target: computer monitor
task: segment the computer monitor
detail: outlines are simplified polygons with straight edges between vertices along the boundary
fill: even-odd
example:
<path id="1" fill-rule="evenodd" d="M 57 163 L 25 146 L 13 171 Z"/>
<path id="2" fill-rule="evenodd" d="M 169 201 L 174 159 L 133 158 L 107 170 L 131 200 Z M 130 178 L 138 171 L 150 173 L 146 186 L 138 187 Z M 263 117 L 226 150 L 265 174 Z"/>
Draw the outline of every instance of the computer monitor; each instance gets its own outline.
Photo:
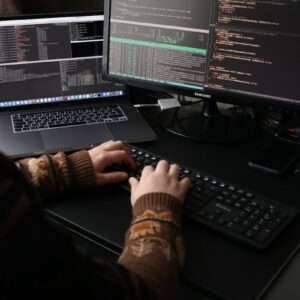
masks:
<path id="1" fill-rule="evenodd" d="M 103 12 L 87 12 L 81 13 L 22 16 L 0 19 L 0 109 L 64 102 L 88 100 L 98 100 L 114 96 L 121 96 L 124 92 L 124 87 L 120 84 L 104 81 L 102 75 L 103 19 Z"/>
<path id="2" fill-rule="evenodd" d="M 286 105 L 300 105 L 300 33 L 299 21 L 300 15 L 300 2 L 279 0 L 271 1 L 189 0 L 185 1 L 177 0 L 121 0 L 107 0 L 105 4 L 105 13 L 106 19 L 105 30 L 104 69 L 109 79 L 115 80 L 136 86 L 206 99 L 206 105 L 200 109 L 196 105 L 167 112 L 168 119 L 175 121 L 174 130 L 182 135 L 203 136 L 208 124 L 218 113 L 214 100 L 232 103 L 268 103 Z M 228 135 L 231 130 L 248 126 L 245 118 L 228 118 L 221 116 L 211 127 L 211 132 L 220 136 Z"/>

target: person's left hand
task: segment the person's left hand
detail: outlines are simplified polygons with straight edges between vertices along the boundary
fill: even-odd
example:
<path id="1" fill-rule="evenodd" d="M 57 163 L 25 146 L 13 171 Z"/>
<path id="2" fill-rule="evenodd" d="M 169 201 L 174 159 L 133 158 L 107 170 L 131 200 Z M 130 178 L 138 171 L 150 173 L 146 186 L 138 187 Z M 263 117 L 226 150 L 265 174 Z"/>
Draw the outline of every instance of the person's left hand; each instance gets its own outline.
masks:
<path id="1" fill-rule="evenodd" d="M 123 171 L 114 171 L 110 172 L 106 170 L 113 165 L 125 165 L 129 169 L 135 170 L 135 163 L 131 156 L 129 151 L 125 144 L 120 141 L 108 141 L 88 151 L 94 168 L 96 179 L 96 183 L 100 186 L 122 182 L 128 179 L 128 174 Z"/>

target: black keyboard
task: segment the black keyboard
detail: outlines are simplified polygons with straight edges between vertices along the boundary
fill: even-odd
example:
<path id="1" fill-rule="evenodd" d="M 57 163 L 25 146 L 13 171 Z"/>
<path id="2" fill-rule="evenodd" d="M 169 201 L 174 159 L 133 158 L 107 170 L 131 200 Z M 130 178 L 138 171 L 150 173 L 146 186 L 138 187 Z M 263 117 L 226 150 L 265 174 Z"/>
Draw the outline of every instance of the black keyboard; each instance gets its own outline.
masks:
<path id="1" fill-rule="evenodd" d="M 294 218 L 298 213 L 297 209 L 288 206 L 278 202 L 273 201 L 252 191 L 207 174 L 199 170 L 180 166 L 181 170 L 180 178 L 187 176 L 191 179 L 192 186 L 187 196 L 184 207 L 184 216 L 191 220 L 209 227 L 214 230 L 238 241 L 253 247 L 261 249 L 267 248 L 270 244 Z M 151 165 L 155 166 L 160 159 L 168 159 L 139 148 L 130 146 L 131 153 L 137 165 L 137 171 L 136 176 L 140 175 L 142 169 L 147 165 Z"/>
<path id="2" fill-rule="evenodd" d="M 33 112 L 12 114 L 11 117 L 14 133 L 19 133 L 44 130 L 62 127 L 69 127 L 83 125 L 101 124 L 119 122 L 125 121 L 129 120 L 119 105 L 108 105 L 106 106 L 97 107 L 79 108 L 55 111 Z"/>

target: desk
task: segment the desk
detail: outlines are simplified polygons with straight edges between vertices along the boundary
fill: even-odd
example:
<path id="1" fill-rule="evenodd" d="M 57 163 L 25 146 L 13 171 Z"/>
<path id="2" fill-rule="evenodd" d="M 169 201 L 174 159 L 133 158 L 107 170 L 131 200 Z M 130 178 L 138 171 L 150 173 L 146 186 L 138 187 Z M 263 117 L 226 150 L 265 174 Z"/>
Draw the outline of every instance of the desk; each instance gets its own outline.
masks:
<path id="1" fill-rule="evenodd" d="M 243 186 L 266 195 L 276 200 L 281 200 L 299 207 L 297 196 L 300 177 L 290 175 L 282 178 L 261 173 L 248 167 L 247 162 L 260 147 L 266 142 L 266 138 L 262 136 L 256 139 L 235 145 L 204 145 L 177 137 L 159 128 L 153 120 L 156 120 L 154 111 L 146 114 L 159 137 L 158 141 L 141 145 L 149 150 L 167 157 L 182 164 L 200 169 L 223 179 Z M 128 194 L 124 191 L 116 189 L 111 190 L 107 189 L 100 192 L 86 195 L 84 201 L 80 195 L 73 195 L 72 201 L 65 201 L 50 210 L 55 218 L 68 224 L 74 223 L 75 228 L 84 227 L 82 232 L 88 236 L 87 228 L 90 232 L 96 232 L 100 243 L 114 253 L 120 253 L 123 242 L 124 234 L 130 220 L 130 207 Z M 222 256 L 215 258 L 225 265 L 221 266 L 219 270 L 203 261 L 198 251 L 210 251 L 209 245 L 203 243 L 202 237 L 206 242 L 213 239 L 214 244 L 223 247 L 216 250 L 228 251 L 229 256 L 235 255 L 231 243 L 221 237 L 203 229 L 196 228 L 190 224 L 185 224 L 184 229 L 188 253 L 187 266 L 199 264 L 198 270 L 194 268 L 192 273 L 196 271 L 201 278 L 201 268 L 209 270 L 212 277 L 215 273 L 225 280 L 231 279 L 229 274 L 231 269 L 239 269 L 237 265 L 233 266 L 227 270 L 222 269 L 227 263 L 221 261 Z M 279 299 L 292 300 L 300 298 L 300 287 L 298 290 L 297 273 L 300 269 L 300 257 L 296 256 L 291 265 L 276 282 L 263 299 L 268 300 L 275 300 Z M 257 269 L 259 278 L 259 267 L 254 265 L 256 261 L 263 268 L 268 268 L 269 256 L 277 260 L 287 243 L 293 244 L 298 232 L 300 241 L 300 223 L 298 219 L 296 223 L 276 241 L 272 250 L 264 257 L 257 256 L 257 260 L 250 261 L 248 267 Z M 188 279 L 181 284 L 179 299 L 185 299 L 188 294 L 188 299 L 199 299 L 201 291 Z M 247 291 L 247 283 L 243 287 L 238 281 L 234 283 L 250 295 L 251 291 Z M 243 252 L 247 253 L 247 249 L 240 246 Z M 213 296 L 209 299 L 219 299 Z M 252 281 L 259 280 L 252 277 Z M 89 236 L 93 239 L 93 234 Z M 226 283 L 221 289 L 226 287 Z"/>

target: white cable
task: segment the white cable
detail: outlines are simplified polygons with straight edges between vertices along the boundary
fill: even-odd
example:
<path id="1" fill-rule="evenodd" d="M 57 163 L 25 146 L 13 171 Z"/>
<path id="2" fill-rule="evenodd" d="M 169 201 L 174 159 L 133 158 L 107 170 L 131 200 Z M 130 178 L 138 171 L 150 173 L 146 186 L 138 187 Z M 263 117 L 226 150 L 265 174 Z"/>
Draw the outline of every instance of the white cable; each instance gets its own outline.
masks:
<path id="1" fill-rule="evenodd" d="M 160 105 L 158 104 L 137 104 L 133 106 L 136 108 L 151 107 L 160 107 Z"/>
<path id="2" fill-rule="evenodd" d="M 175 107 L 179 107 L 181 106 L 179 102 L 176 98 L 163 98 L 165 99 L 160 99 L 159 98 L 158 103 L 152 104 L 138 104 L 134 105 L 135 108 L 152 107 L 159 107 L 161 111 L 168 109 L 175 108 Z"/>

